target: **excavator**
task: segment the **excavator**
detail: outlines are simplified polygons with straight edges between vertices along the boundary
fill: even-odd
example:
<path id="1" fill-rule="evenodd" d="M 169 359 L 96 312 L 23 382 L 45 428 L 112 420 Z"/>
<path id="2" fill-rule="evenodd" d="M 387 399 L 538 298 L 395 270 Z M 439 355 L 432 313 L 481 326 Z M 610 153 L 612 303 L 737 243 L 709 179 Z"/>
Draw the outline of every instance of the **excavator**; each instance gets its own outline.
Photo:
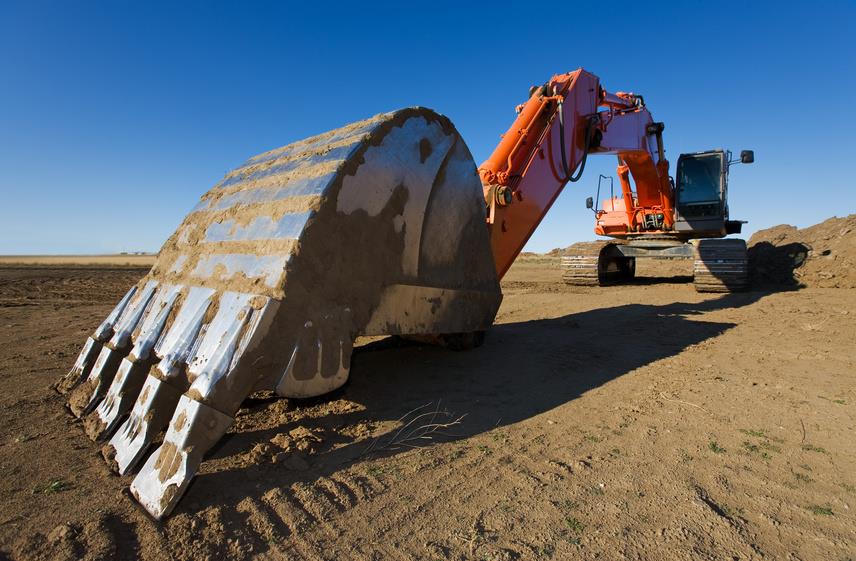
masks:
<path id="1" fill-rule="evenodd" d="M 385 113 L 250 158 L 205 193 L 161 249 L 152 270 L 131 288 L 88 338 L 72 368 L 55 386 L 116 473 L 135 474 L 129 492 L 155 520 L 168 516 L 181 499 L 207 453 L 230 428 L 243 401 L 254 391 L 267 390 L 287 398 L 308 398 L 334 391 L 348 380 L 355 338 L 365 335 L 398 335 L 462 350 L 477 346 L 494 320 L 502 298 L 499 282 L 566 184 L 580 179 L 588 154 L 617 154 L 628 191 L 597 216 L 603 232 L 629 241 L 618 250 L 608 249 L 606 270 L 635 255 L 621 253 L 643 234 L 669 241 L 721 234 L 734 227 L 705 209 L 686 211 L 696 200 L 675 195 L 662 146 L 662 125 L 654 122 L 640 95 L 606 92 L 596 76 L 580 68 L 535 87 L 490 158 L 477 168 L 465 143 L 449 119 L 429 109 L 416 107 Z M 677 193 L 702 172 L 680 160 Z M 717 160 L 721 182 L 726 169 L 722 152 L 688 156 L 685 161 Z M 731 283 L 731 270 L 707 263 L 709 273 Z M 629 191 L 629 174 L 636 183 L 636 192 Z M 716 171 L 705 161 L 705 174 Z"/>
<path id="2" fill-rule="evenodd" d="M 743 150 L 739 160 L 732 159 L 731 151 L 719 150 L 680 155 L 677 168 L 678 184 L 670 177 L 668 190 L 665 196 L 643 181 L 636 180 L 636 192 L 632 189 L 628 176 L 633 168 L 619 155 L 618 174 L 623 194 L 603 200 L 601 209 L 594 209 L 594 198 L 586 199 L 586 206 L 594 211 L 596 223 L 595 234 L 614 238 L 609 241 L 581 242 L 568 247 L 562 257 L 563 279 L 567 285 L 602 286 L 630 281 L 635 277 L 636 259 L 673 260 L 693 260 L 693 284 L 698 292 L 731 292 L 745 290 L 749 285 L 748 259 L 745 241 L 740 239 L 720 239 L 727 235 L 741 232 L 743 221 L 729 220 L 727 198 L 728 171 L 734 163 L 753 163 L 754 152 Z M 612 190 L 612 177 L 599 175 L 597 194 L 607 179 Z M 661 142 L 657 151 L 662 154 Z M 662 123 L 654 123 L 661 129 Z"/>

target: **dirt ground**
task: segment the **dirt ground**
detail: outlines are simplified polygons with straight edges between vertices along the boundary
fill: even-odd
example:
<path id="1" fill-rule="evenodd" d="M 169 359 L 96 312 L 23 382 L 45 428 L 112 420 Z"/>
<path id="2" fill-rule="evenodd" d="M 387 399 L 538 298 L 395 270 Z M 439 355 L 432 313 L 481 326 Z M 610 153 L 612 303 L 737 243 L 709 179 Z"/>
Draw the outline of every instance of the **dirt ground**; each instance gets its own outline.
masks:
<path id="1" fill-rule="evenodd" d="M 459 353 L 391 340 L 365 341 L 354 356 L 350 384 L 328 398 L 299 403 L 257 394 L 246 404 L 228 437 L 215 449 L 172 517 L 161 525 L 150 520 L 125 492 L 131 478 L 114 476 L 51 386 L 71 365 L 84 339 L 145 269 L 0 267 L 0 554 L 0 559 L 427 559 L 746 559 L 843 560 L 856 558 L 856 290 L 816 288 L 719 296 L 696 294 L 686 277 L 642 279 L 631 286 L 593 289 L 563 286 L 554 258 L 518 261 L 503 283 L 505 301 L 483 347 Z M 393 441 L 399 427 L 424 412 L 440 410 L 437 418 L 454 425 L 411 448 Z"/>

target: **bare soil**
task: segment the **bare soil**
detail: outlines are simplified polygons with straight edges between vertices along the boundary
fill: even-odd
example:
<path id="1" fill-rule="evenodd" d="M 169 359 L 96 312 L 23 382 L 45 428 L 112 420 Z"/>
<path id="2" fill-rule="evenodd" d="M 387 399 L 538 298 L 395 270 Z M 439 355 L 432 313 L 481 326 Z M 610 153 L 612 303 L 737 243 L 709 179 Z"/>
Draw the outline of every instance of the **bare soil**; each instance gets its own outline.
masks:
<path id="1" fill-rule="evenodd" d="M 803 229 L 788 225 L 780 225 L 756 232 L 749 240 L 749 252 L 753 273 L 753 280 L 756 285 L 796 285 L 832 288 L 856 288 L 856 213 L 842 218 L 835 217 Z"/>
<path id="2" fill-rule="evenodd" d="M 687 278 L 644 278 L 629 286 L 594 289 L 564 286 L 555 259 L 534 258 L 518 261 L 502 284 L 506 299 L 483 347 L 461 353 L 389 339 L 360 341 L 348 386 L 323 399 L 297 403 L 258 393 L 247 402 L 230 434 L 213 452 L 174 515 L 163 524 L 154 523 L 125 493 L 131 478 L 114 476 L 51 386 L 69 368 L 86 337 L 145 269 L 0 267 L 0 555 L 0 559 L 492 559 L 761 559 L 844 560 L 856 557 L 856 351 L 856 291 L 816 287 L 718 296 L 696 294 Z M 422 412 L 439 408 L 442 421 L 461 421 L 412 447 L 391 443 L 397 429 Z"/>

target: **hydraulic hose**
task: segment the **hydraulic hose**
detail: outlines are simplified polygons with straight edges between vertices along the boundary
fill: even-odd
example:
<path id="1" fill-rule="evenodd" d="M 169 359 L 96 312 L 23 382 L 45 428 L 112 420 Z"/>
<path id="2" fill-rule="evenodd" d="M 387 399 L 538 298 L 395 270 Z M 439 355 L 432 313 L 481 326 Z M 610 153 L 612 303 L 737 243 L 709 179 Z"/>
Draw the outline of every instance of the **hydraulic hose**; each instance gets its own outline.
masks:
<path id="1" fill-rule="evenodd" d="M 568 167 L 566 154 L 565 135 L 565 130 L 563 106 L 563 102 L 560 98 L 558 102 L 560 141 L 561 156 L 563 172 L 565 176 L 564 181 L 577 182 L 581 177 L 585 168 L 588 153 L 592 136 L 592 126 L 595 119 L 589 119 L 586 129 L 584 152 L 582 158 L 579 168 L 573 176 Z"/>

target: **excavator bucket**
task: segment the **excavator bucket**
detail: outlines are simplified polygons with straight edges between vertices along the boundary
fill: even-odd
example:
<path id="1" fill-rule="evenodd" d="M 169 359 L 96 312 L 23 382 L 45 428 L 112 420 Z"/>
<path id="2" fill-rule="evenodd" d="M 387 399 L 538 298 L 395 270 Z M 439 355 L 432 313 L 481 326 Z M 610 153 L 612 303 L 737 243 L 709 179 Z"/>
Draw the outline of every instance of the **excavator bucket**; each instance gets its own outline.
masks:
<path id="1" fill-rule="evenodd" d="M 348 379 L 353 342 L 358 335 L 449 335 L 481 332 L 491 325 L 502 299 L 486 226 L 483 192 L 471 154 L 450 121 L 426 108 L 411 108 L 377 116 L 253 157 L 207 192 L 161 249 L 154 267 L 120 302 L 88 339 L 72 369 L 57 385 L 93 440 L 103 442 L 104 457 L 120 475 L 139 469 L 130 491 L 155 519 L 167 516 L 181 498 L 207 451 L 228 431 L 242 402 L 254 390 L 269 389 L 285 397 L 313 397 L 341 387 Z"/>

